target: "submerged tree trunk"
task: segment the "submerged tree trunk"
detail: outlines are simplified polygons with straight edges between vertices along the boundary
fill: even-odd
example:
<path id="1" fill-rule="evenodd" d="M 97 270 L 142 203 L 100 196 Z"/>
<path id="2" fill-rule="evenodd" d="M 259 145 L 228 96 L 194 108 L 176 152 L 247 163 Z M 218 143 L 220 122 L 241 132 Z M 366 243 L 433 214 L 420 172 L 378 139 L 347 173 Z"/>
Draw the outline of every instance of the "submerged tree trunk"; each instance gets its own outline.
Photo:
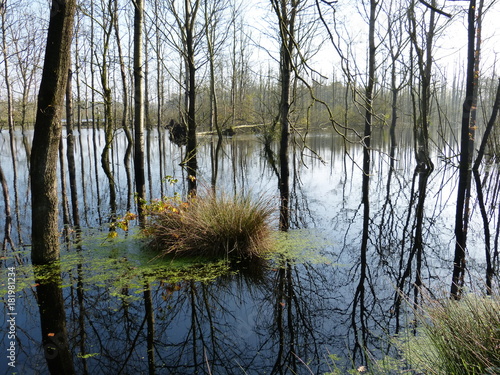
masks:
<path id="1" fill-rule="evenodd" d="M 8 184 L 1 165 L 0 166 L 0 185 L 2 186 L 2 190 L 4 203 L 5 227 L 4 228 L 4 237 L 2 245 L 2 256 L 4 256 L 7 249 L 7 244 L 9 244 L 13 250 L 14 248 L 14 244 L 11 236 L 12 224 L 12 217 L 10 203 L 10 196 L 8 186 Z"/>
<path id="2" fill-rule="evenodd" d="M 190 0 L 185 0 L 185 23 L 186 45 L 186 63 L 187 69 L 186 73 L 188 77 L 187 82 L 187 99 L 188 103 L 187 110 L 187 134 L 186 157 L 185 162 L 187 167 L 188 179 L 188 190 L 191 195 L 196 194 L 197 184 L 197 142 L 196 131 L 197 127 L 196 116 L 196 82 L 195 75 L 196 71 L 195 60 L 195 42 L 194 38 L 196 13 L 199 6 L 200 0 L 196 0 L 193 8 Z"/>
<path id="3" fill-rule="evenodd" d="M 495 258 L 492 257 L 491 250 L 490 231 L 485 199 L 483 192 L 483 185 L 480 178 L 479 169 L 488 141 L 489 136 L 496 121 L 498 113 L 500 109 L 500 80 L 499 82 L 492 112 L 486 127 L 476 159 L 473 166 L 473 171 L 481 216 L 483 221 L 483 226 L 485 241 L 486 278 L 486 286 L 488 295 L 492 293 L 493 278 L 495 273 Z"/>
<path id="4" fill-rule="evenodd" d="M 211 138 L 211 161 L 212 165 L 211 188 L 215 191 L 217 181 L 219 161 L 219 156 L 222 145 L 223 137 L 221 127 L 218 120 L 218 101 L 216 89 L 216 76 L 215 69 L 216 43 L 217 27 L 219 20 L 217 14 L 220 9 L 218 8 L 219 4 L 215 4 L 213 8 L 208 8 L 209 2 L 205 0 L 204 7 L 204 15 L 206 27 L 205 35 L 206 39 L 210 81 L 209 86 L 209 106 L 210 110 L 209 123 L 210 132 L 215 128 L 217 133 L 217 142 L 214 148 L 214 140 Z"/>
<path id="5" fill-rule="evenodd" d="M 127 72 L 124 60 L 120 38 L 118 17 L 114 17 L 114 28 L 119 60 L 121 81 L 122 85 L 123 104 L 122 121 L 121 125 L 127 140 L 127 145 L 123 161 L 124 161 L 124 165 L 127 179 L 127 211 L 130 211 L 132 205 L 131 198 L 133 194 L 133 185 L 130 162 L 134 141 L 131 131 L 129 127 L 128 118 L 129 111 L 128 109 L 129 105 L 128 100 L 129 100 L 127 84 Z M 117 3 L 115 3 L 115 11 L 117 11 Z"/>
<path id="6" fill-rule="evenodd" d="M 105 144 L 101 153 L 101 166 L 108 180 L 110 211 L 110 219 L 115 220 L 116 210 L 117 212 L 116 193 L 116 185 L 114 175 L 111 167 L 112 163 L 110 159 L 110 155 L 112 151 L 112 146 L 114 135 L 114 119 L 112 106 L 113 102 L 112 95 L 112 90 L 109 83 L 108 70 L 108 57 L 111 35 L 114 22 L 113 20 L 116 16 L 113 11 L 111 0 L 108 4 L 108 10 L 111 18 L 108 25 L 103 24 L 104 39 L 103 52 L 103 58 L 100 75 L 103 93 L 104 109 L 104 122 Z"/>
<path id="7" fill-rule="evenodd" d="M 9 55 L 7 41 L 7 26 L 6 22 L 7 2 L 8 1 L 4 0 L 1 5 L 0 14 L 1 12 L 1 22 L 2 44 L 5 86 L 7 98 L 7 123 L 9 131 L 9 141 L 11 157 L 14 186 L 14 203 L 16 215 L 16 225 L 20 243 L 21 241 L 21 226 L 19 218 L 19 201 L 17 185 L 18 178 L 17 171 L 18 173 L 17 162 L 17 153 L 15 141 L 14 126 L 14 118 L 13 91 L 9 71 Z"/>
<path id="8" fill-rule="evenodd" d="M 455 248 L 452 279 L 450 291 L 451 297 L 456 299 L 460 298 L 466 269 L 466 246 L 468 223 L 469 200 L 471 181 L 471 171 L 473 152 L 475 125 L 473 119 L 477 98 L 477 92 L 474 87 L 476 82 L 475 78 L 476 56 L 475 42 L 476 34 L 476 0 L 470 0 L 468 15 L 468 45 L 467 68 L 465 99 L 463 103 L 463 110 L 461 130 L 461 143 L 456 213 L 455 224 L 455 235 L 456 239 Z"/>
<path id="9" fill-rule="evenodd" d="M 280 164 L 279 182 L 280 200 L 280 211 L 279 226 L 281 231 L 288 231 L 290 224 L 290 217 L 289 202 L 290 198 L 289 177 L 290 176 L 288 151 L 290 131 L 289 119 L 290 105 L 291 79 L 293 68 L 293 60 L 295 45 L 295 21 L 300 0 L 292 0 L 289 5 L 287 0 L 272 0 L 273 9 L 278 18 L 280 34 L 280 76 L 281 92 L 280 97 L 279 120 L 281 132 L 279 156 Z"/>
<path id="10" fill-rule="evenodd" d="M 428 29 L 424 30 L 425 34 L 425 45 L 420 45 L 418 39 L 420 23 L 417 24 L 415 12 L 415 2 L 412 3 L 408 12 L 410 25 L 410 37 L 416 56 L 416 62 L 418 69 L 418 77 L 419 81 L 418 90 L 418 107 L 414 106 L 414 132 L 415 154 L 418 166 L 422 169 L 433 169 L 434 166 L 430 158 L 429 143 L 429 131 L 431 100 L 431 86 L 433 57 L 432 50 L 434 41 L 436 25 L 435 8 L 435 1 L 433 0 L 431 6 Z M 414 103 L 416 99 L 412 92 Z M 426 23 L 423 23 L 424 28 Z"/>
<path id="11" fill-rule="evenodd" d="M 356 309 L 359 307 L 362 336 L 359 338 L 357 330 L 355 331 L 356 343 L 356 348 L 362 349 L 365 344 L 366 331 L 364 315 L 366 310 L 365 301 L 365 285 L 368 275 L 368 263 L 367 259 L 370 221 L 370 211 L 369 188 L 371 164 L 371 145 L 373 114 L 373 100 L 375 84 L 376 58 L 375 26 L 377 15 L 378 0 L 370 0 L 368 44 L 368 68 L 367 81 L 364 96 L 365 115 L 364 122 L 363 145 L 363 167 L 362 190 L 363 220 L 363 228 L 360 255 L 360 276 L 353 300 L 353 308 L 352 319 L 353 327 L 357 326 L 355 318 Z"/>
<path id="12" fill-rule="evenodd" d="M 32 262 L 37 265 L 56 261 L 59 257 L 58 199 L 57 192 L 57 168 L 58 150 L 61 134 L 61 116 L 68 71 L 70 67 L 70 49 L 73 31 L 74 16 L 76 8 L 76 0 L 63 0 L 52 3 L 51 15 L 48 32 L 44 65 L 39 92 L 30 168 L 32 205 Z"/>
<path id="13" fill-rule="evenodd" d="M 144 224 L 144 217 L 143 206 L 146 194 L 145 193 L 144 144 L 144 123 L 145 119 L 144 108 L 144 84 L 143 61 L 143 47 L 142 47 L 144 16 L 144 0 L 137 0 L 135 3 L 134 32 L 134 76 L 135 94 L 134 98 L 135 106 L 135 112 L 134 129 L 135 133 L 134 152 L 134 162 L 136 185 L 136 190 L 138 202 L 139 218 L 140 223 Z"/>
<path id="14" fill-rule="evenodd" d="M 73 223 L 78 231 L 80 228 L 80 221 L 78 203 L 78 195 L 76 175 L 75 150 L 73 128 L 73 115 L 72 84 L 72 72 L 70 68 L 68 71 L 68 77 L 66 91 L 66 114 L 67 144 L 67 148 L 66 152 L 67 154 L 71 201 L 72 209 Z"/>

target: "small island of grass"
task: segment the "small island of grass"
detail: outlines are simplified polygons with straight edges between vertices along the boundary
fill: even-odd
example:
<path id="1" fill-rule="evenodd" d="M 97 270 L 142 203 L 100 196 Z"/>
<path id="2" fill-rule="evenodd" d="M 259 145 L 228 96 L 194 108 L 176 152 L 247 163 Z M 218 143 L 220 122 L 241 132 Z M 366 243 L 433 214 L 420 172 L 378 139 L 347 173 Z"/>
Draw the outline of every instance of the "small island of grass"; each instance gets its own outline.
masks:
<path id="1" fill-rule="evenodd" d="M 238 259 L 250 259 L 262 256 L 269 251 L 271 242 L 271 221 L 272 209 L 270 203 L 262 199 L 253 199 L 249 196 L 229 196 L 222 194 L 207 194 L 184 201 L 178 196 L 155 201 L 147 206 L 147 211 L 150 219 L 145 229 L 145 234 L 151 238 L 150 245 L 162 255 Z"/>

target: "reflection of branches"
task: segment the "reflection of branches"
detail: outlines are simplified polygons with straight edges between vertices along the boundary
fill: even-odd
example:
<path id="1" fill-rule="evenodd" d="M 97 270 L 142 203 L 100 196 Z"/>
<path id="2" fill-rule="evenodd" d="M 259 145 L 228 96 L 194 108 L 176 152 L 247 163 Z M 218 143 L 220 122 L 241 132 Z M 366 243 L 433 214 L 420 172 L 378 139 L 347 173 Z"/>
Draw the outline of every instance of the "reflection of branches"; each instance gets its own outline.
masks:
<path id="1" fill-rule="evenodd" d="M 396 318 L 396 331 L 400 330 L 399 323 L 400 309 L 405 285 L 412 272 L 414 258 L 416 263 L 415 266 L 414 297 L 413 304 L 418 306 L 419 291 L 423 284 L 422 277 L 422 271 L 424 251 L 423 235 L 424 213 L 425 202 L 427 195 L 427 187 L 428 179 L 433 169 L 420 170 L 417 166 L 413 178 L 411 197 L 405 228 L 403 232 L 403 238 L 399 266 L 399 270 L 400 274 L 397 279 L 397 288 L 394 303 L 394 307 Z M 406 234 L 410 225 L 410 220 L 415 202 L 415 196 L 417 197 L 414 215 L 414 221 L 411 225 L 411 248 L 406 260 L 405 257 L 406 249 L 405 242 Z M 418 178 L 418 186 L 415 191 L 417 176 Z"/>
<path id="2" fill-rule="evenodd" d="M 301 360 L 309 361 L 310 370 L 316 366 L 320 367 L 319 359 L 323 356 L 319 345 L 320 335 L 324 334 L 315 323 L 322 314 L 327 314 L 330 318 L 333 308 L 322 305 L 327 302 L 326 296 L 321 294 L 320 285 L 327 285 L 328 283 L 323 274 L 307 264 L 295 265 L 289 259 L 282 259 L 278 265 L 273 282 L 273 294 L 268 297 L 273 306 L 273 319 L 270 323 L 270 331 L 271 337 L 275 338 L 278 349 L 271 374 L 281 374 L 286 369 L 290 369 L 293 373 L 297 373 L 299 365 L 305 363 Z"/>

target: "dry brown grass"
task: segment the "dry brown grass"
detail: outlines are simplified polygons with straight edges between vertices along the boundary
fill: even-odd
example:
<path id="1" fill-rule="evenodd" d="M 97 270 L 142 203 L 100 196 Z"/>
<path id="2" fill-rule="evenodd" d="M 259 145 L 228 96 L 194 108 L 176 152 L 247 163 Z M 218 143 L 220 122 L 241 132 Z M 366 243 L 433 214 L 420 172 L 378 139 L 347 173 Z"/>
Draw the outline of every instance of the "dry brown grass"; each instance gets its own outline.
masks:
<path id="1" fill-rule="evenodd" d="M 257 257 L 268 251 L 270 243 L 270 218 L 272 211 L 270 203 L 262 199 L 253 200 L 247 196 L 230 197 L 223 195 L 206 194 L 192 199 L 187 202 L 181 201 L 178 197 L 161 200 L 149 205 L 148 210 L 151 219 L 145 230 L 146 234 L 151 237 L 151 245 L 163 255 L 216 257 L 239 258 L 247 258 Z"/>

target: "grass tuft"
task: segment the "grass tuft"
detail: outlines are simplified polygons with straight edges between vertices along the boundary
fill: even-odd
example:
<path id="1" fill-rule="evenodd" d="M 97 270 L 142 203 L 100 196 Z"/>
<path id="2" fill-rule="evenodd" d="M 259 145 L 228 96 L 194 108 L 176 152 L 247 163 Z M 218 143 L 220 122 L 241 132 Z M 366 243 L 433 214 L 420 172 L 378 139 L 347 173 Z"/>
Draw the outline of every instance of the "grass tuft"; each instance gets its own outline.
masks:
<path id="1" fill-rule="evenodd" d="M 410 335 L 405 339 L 401 341 L 399 346 L 408 362 L 414 367 L 427 374 L 500 374 L 500 295 L 484 297 L 470 294 L 458 301 L 445 298 L 440 300 L 432 300 L 428 297 L 426 305 L 419 314 L 421 328 L 416 336 Z"/>
<path id="2" fill-rule="evenodd" d="M 261 256 L 270 249 L 270 219 L 272 212 L 271 205 L 263 199 L 252 200 L 249 196 L 241 196 L 231 197 L 224 195 L 217 195 L 209 193 L 204 196 L 198 196 L 186 202 L 182 201 L 178 196 L 157 201 L 149 205 L 147 209 L 151 219 L 145 230 L 146 234 L 151 237 L 151 245 L 163 255 L 214 257 L 218 258 L 245 259 Z"/>

